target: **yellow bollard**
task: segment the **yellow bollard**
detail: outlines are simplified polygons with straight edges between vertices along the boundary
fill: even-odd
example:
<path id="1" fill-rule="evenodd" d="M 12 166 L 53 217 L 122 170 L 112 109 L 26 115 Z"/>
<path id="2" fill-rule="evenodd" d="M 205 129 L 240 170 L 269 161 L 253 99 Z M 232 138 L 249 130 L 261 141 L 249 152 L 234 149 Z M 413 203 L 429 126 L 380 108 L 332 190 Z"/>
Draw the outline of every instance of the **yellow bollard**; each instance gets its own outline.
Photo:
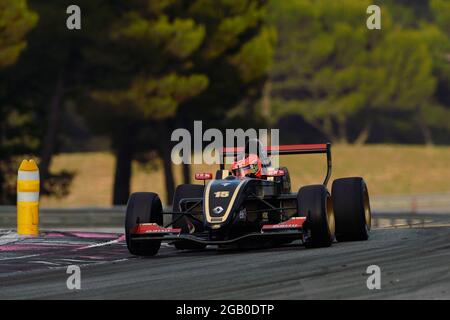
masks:
<path id="1" fill-rule="evenodd" d="M 39 193 L 40 187 L 39 170 L 34 160 L 23 160 L 19 168 L 17 184 L 17 231 L 19 235 L 38 235 L 39 213 Z"/>

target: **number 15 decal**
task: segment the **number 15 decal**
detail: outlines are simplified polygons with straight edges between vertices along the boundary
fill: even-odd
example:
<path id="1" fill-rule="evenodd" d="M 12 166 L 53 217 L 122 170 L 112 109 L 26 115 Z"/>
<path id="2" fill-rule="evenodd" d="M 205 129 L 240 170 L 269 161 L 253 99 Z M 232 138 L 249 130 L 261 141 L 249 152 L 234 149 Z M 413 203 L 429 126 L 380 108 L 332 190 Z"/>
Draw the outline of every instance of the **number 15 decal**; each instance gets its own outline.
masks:
<path id="1" fill-rule="evenodd" d="M 216 198 L 225 198 L 229 197 L 229 191 L 217 191 L 219 192 L 214 192 Z"/>

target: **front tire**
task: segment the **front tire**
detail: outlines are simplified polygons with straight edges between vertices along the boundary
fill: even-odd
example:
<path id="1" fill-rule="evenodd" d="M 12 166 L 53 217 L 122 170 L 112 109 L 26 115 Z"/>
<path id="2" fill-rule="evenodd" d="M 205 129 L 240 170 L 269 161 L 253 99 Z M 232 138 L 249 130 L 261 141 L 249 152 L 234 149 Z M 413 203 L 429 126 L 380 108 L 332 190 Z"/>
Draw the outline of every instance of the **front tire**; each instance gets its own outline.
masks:
<path id="1" fill-rule="evenodd" d="M 371 227 L 371 211 L 368 190 L 364 179 L 360 177 L 353 177 L 351 178 L 343 178 L 334 180 L 332 187 L 332 194 L 336 223 L 336 237 L 338 241 L 359 241 L 368 239 Z"/>
<path id="2" fill-rule="evenodd" d="M 131 254 L 141 256 L 151 256 L 156 255 L 160 248 L 161 242 L 160 240 L 135 241 L 131 241 L 131 231 L 137 224 L 146 223 L 156 223 L 159 225 L 163 225 L 162 204 L 160 198 L 156 193 L 146 192 L 140 192 L 131 194 L 127 205 L 125 223 L 125 233 L 127 248 Z"/>
<path id="3" fill-rule="evenodd" d="M 306 217 L 305 226 L 306 233 L 304 238 L 305 248 L 329 247 L 332 243 L 335 235 L 335 226 L 332 202 L 330 195 L 325 186 L 321 185 L 313 185 L 300 188 L 297 197 L 299 214 Z"/>

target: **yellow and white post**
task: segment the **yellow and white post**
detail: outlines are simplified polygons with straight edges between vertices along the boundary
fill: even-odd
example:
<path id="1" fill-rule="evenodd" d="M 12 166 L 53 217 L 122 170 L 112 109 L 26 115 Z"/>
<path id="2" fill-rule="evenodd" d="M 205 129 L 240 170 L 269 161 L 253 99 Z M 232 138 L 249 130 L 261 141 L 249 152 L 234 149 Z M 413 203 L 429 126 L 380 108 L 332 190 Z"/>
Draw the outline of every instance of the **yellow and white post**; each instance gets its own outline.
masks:
<path id="1" fill-rule="evenodd" d="M 34 160 L 23 160 L 18 170 L 17 191 L 17 231 L 19 235 L 38 235 L 39 215 L 39 200 L 40 182 L 38 166 Z"/>

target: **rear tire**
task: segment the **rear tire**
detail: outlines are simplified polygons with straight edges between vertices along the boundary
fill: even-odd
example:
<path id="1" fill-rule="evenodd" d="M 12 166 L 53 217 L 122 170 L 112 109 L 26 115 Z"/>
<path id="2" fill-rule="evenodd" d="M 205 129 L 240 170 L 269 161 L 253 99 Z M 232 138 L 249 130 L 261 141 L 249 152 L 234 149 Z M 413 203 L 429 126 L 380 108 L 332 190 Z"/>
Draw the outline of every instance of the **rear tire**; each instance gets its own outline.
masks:
<path id="1" fill-rule="evenodd" d="M 313 185 L 300 188 L 297 197 L 299 215 L 306 217 L 305 226 L 306 233 L 304 239 L 305 247 L 309 248 L 326 247 L 330 247 L 334 239 L 335 231 L 335 226 L 332 202 L 330 195 L 325 186 L 321 185 Z"/>
<path id="2" fill-rule="evenodd" d="M 173 208 L 173 212 L 180 212 L 180 208 L 179 203 L 181 199 L 186 198 L 202 198 L 204 191 L 204 186 L 195 184 L 183 184 L 178 186 L 176 190 L 174 195 Z M 175 248 L 181 250 L 198 250 L 205 249 L 206 245 L 196 243 L 179 241 L 174 243 Z M 182 218 L 173 224 L 173 228 L 181 228 L 181 233 L 190 233 L 186 216 Z M 204 228 L 198 223 L 194 221 L 193 224 L 196 229 Z M 171 219 L 175 219 L 179 217 L 179 215 L 174 214 Z"/>
<path id="3" fill-rule="evenodd" d="M 131 194 L 127 205 L 125 223 L 125 234 L 127 247 L 130 253 L 134 255 L 145 256 L 153 256 L 160 250 L 161 240 L 134 241 L 131 241 L 131 231 L 137 224 L 144 223 L 157 223 L 159 226 L 163 224 L 162 206 L 160 198 L 156 193 L 146 192 L 140 192 Z"/>
<path id="4" fill-rule="evenodd" d="M 350 178 L 335 179 L 332 186 L 332 194 L 336 223 L 336 237 L 338 241 L 359 241 L 368 239 L 371 226 L 371 214 L 369 197 L 367 187 L 363 178 L 359 177 L 354 177 Z"/>

